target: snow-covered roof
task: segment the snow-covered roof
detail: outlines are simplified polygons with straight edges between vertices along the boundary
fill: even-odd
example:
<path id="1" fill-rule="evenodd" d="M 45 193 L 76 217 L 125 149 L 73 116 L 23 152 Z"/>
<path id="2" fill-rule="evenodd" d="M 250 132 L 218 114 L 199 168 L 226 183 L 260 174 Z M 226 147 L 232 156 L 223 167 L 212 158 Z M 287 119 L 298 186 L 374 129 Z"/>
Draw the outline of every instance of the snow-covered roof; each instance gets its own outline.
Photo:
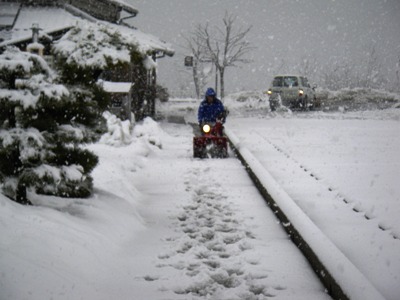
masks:
<path id="1" fill-rule="evenodd" d="M 19 4 L 13 3 L 0 3 L 0 28 L 3 27 L 11 27 L 13 24 L 18 12 L 19 6 Z"/>
<path id="2" fill-rule="evenodd" d="M 0 47 L 31 39 L 32 35 L 32 26 L 35 22 L 41 28 L 40 35 L 47 34 L 67 28 L 73 27 L 82 22 L 84 17 L 86 22 L 91 22 L 95 21 L 99 24 L 109 26 L 121 33 L 127 39 L 134 40 L 141 52 L 145 53 L 151 51 L 160 51 L 170 56 L 174 55 L 174 51 L 171 45 L 154 36 L 133 28 L 122 25 L 113 24 L 103 21 L 99 21 L 92 18 L 88 20 L 83 12 L 79 17 L 69 12 L 66 8 L 60 7 L 32 7 L 24 6 L 20 8 L 19 12 L 16 16 L 15 23 L 12 30 L 3 31 L 2 37 L 4 41 L 0 43 Z M 11 12 L 15 12 L 15 3 L 4 3 L 3 7 L 7 7 L 7 14 L 0 14 L 0 24 L 9 23 L 9 16 Z M 123 5 L 123 1 L 113 1 Z"/>
<path id="3" fill-rule="evenodd" d="M 39 35 L 47 34 L 66 28 L 74 26 L 80 18 L 74 16 L 63 9 L 54 7 L 22 7 L 17 16 L 13 28 L 9 32 L 9 38 L 1 43 L 0 46 L 4 46 L 10 44 L 18 43 L 18 42 L 31 39 L 32 35 L 32 24 L 38 24 L 41 30 Z M 3 17 L 0 14 L 0 23 Z"/>
<path id="4" fill-rule="evenodd" d="M 145 33 L 137 29 L 133 29 L 129 27 L 124 26 L 120 26 L 113 24 L 109 25 L 118 30 L 124 37 L 131 39 L 135 39 L 138 43 L 139 50 L 143 52 L 154 51 L 161 51 L 170 56 L 173 56 L 175 51 L 170 44 L 166 42 L 161 40 L 157 37 L 147 33 Z"/>
<path id="5" fill-rule="evenodd" d="M 113 3 L 118 6 L 122 9 L 129 13 L 136 14 L 134 15 L 138 14 L 139 11 L 135 7 L 123 0 L 108 0 L 108 2 Z"/>

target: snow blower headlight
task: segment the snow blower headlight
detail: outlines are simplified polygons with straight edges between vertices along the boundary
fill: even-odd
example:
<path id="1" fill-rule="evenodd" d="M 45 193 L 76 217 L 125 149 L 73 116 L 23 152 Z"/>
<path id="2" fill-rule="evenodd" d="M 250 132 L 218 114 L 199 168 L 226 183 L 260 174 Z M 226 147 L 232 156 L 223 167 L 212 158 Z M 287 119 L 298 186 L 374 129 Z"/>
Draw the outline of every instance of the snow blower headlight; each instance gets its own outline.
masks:
<path id="1" fill-rule="evenodd" d="M 299 91 L 299 95 L 300 97 L 304 95 L 304 92 L 301 88 Z"/>
<path id="2" fill-rule="evenodd" d="M 211 129 L 210 125 L 206 124 L 202 127 L 204 133 L 208 133 L 212 130 Z"/>
<path id="3" fill-rule="evenodd" d="M 272 90 L 270 88 L 267 92 L 268 95 L 272 95 Z"/>

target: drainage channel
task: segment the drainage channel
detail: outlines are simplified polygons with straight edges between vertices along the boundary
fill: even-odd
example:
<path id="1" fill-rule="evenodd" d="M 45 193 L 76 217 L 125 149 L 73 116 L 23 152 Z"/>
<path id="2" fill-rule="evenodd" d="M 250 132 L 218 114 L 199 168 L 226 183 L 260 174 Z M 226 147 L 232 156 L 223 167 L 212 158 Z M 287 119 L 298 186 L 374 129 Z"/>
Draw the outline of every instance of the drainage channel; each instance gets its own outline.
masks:
<path id="1" fill-rule="evenodd" d="M 250 177 L 270 208 L 271 208 L 296 246 L 300 249 L 333 299 L 368 299 L 375 300 L 384 298 L 368 280 L 344 255 L 313 223 L 290 198 L 287 194 L 275 181 L 269 173 L 250 152 L 248 149 L 240 147 L 240 141 L 227 127 L 225 131 L 227 135 L 231 149 L 244 166 Z M 338 266 L 342 266 L 341 271 L 338 271 Z"/>

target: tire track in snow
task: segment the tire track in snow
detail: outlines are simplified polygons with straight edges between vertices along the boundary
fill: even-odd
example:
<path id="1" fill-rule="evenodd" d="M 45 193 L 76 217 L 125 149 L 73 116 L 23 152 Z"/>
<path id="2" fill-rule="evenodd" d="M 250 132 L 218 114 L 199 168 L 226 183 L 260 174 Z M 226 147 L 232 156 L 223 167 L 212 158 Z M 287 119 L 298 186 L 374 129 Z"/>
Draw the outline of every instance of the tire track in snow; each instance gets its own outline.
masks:
<path id="1" fill-rule="evenodd" d="M 260 138 L 264 140 L 272 146 L 275 150 L 283 155 L 288 159 L 296 164 L 301 169 L 311 177 L 312 177 L 322 185 L 323 185 L 322 180 L 317 174 L 293 158 L 290 154 L 285 151 L 280 147 L 272 142 L 261 134 L 257 132 L 255 132 Z M 352 211 L 358 214 L 362 214 L 363 212 L 363 216 L 367 221 L 375 218 L 371 216 L 366 212 L 364 212 L 361 208 L 356 205 L 352 205 L 354 201 L 352 201 L 343 196 L 340 192 L 333 188 L 328 185 L 325 185 L 329 192 L 336 193 L 335 198 L 344 203 L 351 206 Z M 391 227 L 379 221 L 377 228 L 384 232 L 386 232 L 393 238 L 400 241 L 400 236 L 397 236 L 395 232 L 389 231 Z"/>

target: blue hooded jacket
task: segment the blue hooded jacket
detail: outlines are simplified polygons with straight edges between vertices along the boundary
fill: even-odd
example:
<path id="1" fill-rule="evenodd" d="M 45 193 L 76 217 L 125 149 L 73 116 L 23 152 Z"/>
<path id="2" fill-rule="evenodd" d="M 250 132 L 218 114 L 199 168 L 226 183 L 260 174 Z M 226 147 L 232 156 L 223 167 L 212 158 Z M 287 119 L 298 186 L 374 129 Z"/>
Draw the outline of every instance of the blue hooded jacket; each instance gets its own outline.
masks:
<path id="1" fill-rule="evenodd" d="M 219 116 L 225 111 L 224 107 L 222 103 L 218 98 L 214 97 L 214 99 L 212 103 L 208 103 L 207 99 L 204 99 L 201 103 L 198 110 L 198 120 L 199 124 L 205 123 L 208 122 L 215 122 L 218 116 Z"/>

